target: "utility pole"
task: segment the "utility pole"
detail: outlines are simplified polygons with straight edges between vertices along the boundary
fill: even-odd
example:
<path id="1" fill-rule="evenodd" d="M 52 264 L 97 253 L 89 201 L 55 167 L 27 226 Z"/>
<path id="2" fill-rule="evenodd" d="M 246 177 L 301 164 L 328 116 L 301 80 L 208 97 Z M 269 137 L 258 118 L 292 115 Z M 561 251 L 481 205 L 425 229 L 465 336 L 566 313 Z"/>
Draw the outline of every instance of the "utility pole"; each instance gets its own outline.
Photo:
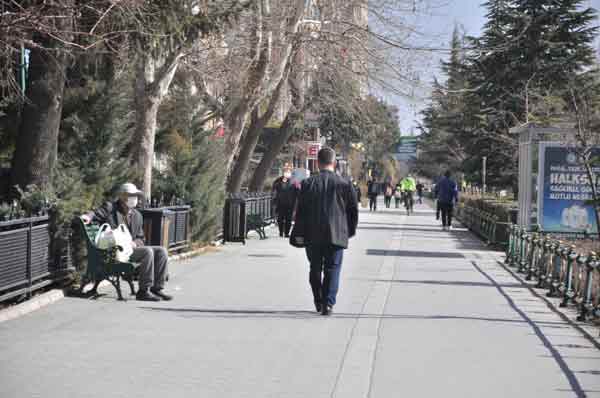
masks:
<path id="1" fill-rule="evenodd" d="M 482 196 L 485 197 L 486 189 L 486 175 L 487 157 L 485 156 L 483 156 L 482 173 Z"/>

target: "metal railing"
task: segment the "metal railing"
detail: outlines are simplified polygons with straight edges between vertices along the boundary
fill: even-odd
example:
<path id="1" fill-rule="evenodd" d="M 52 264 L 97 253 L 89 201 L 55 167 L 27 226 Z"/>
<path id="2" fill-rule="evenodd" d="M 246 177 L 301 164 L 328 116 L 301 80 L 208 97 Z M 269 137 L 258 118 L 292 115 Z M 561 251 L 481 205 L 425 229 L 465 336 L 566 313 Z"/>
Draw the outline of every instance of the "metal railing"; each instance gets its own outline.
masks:
<path id="1" fill-rule="evenodd" d="M 561 299 L 560 307 L 575 306 L 578 311 L 577 321 L 600 320 L 600 261 L 597 253 L 580 254 L 575 245 L 569 245 L 541 232 L 532 232 L 513 224 L 510 228 L 509 240 L 506 252 L 506 265 L 516 268 L 517 272 L 524 274 L 526 280 L 535 280 L 537 288 L 548 289 L 547 297 L 557 297 Z"/>
<path id="2" fill-rule="evenodd" d="M 0 301 L 23 295 L 30 296 L 33 291 L 53 283 L 51 277 L 55 270 L 50 261 L 49 249 L 50 239 L 49 220 L 48 216 L 36 217 L 0 222 Z"/>
<path id="3" fill-rule="evenodd" d="M 473 207 L 462 205 L 456 207 L 456 218 L 466 227 L 471 231 L 486 241 L 489 245 L 500 245 L 504 246 L 508 245 L 511 223 L 500 221 L 500 217 L 492 213 Z"/>
<path id="4" fill-rule="evenodd" d="M 225 203 L 223 219 L 223 242 L 240 242 L 245 244 L 248 228 L 248 216 L 259 216 L 262 221 L 267 223 L 272 221 L 274 217 L 274 213 L 272 209 L 272 197 L 270 193 L 246 193 L 233 195 L 226 199 Z"/>

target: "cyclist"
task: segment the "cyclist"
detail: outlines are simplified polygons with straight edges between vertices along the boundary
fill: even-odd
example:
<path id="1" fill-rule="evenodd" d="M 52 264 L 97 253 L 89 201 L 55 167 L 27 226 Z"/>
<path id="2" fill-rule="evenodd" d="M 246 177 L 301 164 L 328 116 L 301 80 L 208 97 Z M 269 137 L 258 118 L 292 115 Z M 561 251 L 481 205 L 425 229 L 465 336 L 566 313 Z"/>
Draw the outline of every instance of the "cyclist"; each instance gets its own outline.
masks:
<path id="1" fill-rule="evenodd" d="M 401 182 L 400 184 L 404 193 L 405 199 L 405 204 L 408 214 L 412 213 L 414 203 L 413 194 L 416 189 L 416 182 L 412 175 L 408 174 Z"/>

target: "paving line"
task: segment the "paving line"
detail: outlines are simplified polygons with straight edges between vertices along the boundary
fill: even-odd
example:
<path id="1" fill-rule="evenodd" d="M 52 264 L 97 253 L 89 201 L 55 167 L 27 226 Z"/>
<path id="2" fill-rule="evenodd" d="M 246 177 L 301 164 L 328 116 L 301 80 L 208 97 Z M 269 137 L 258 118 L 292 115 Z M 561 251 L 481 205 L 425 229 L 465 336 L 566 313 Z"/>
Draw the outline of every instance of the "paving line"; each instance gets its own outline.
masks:
<path id="1" fill-rule="evenodd" d="M 333 398 L 366 398 L 370 396 L 372 387 L 372 382 L 382 321 L 390 294 L 398 258 L 390 253 L 401 248 L 403 237 L 394 235 L 391 240 L 388 251 L 379 269 L 378 276 L 379 281 L 374 282 L 362 306 L 361 312 L 357 317 L 347 344 L 333 389 L 330 395 Z M 363 314 L 376 315 L 382 315 L 373 317 L 362 317 Z M 402 216 L 401 223 L 405 220 L 406 216 Z"/>

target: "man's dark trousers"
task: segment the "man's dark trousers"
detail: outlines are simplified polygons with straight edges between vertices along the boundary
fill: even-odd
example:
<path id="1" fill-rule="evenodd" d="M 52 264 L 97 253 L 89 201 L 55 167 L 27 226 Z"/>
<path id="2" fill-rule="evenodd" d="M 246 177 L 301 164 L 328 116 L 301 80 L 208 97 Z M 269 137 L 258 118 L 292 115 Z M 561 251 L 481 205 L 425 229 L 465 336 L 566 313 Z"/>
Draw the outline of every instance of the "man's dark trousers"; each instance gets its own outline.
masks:
<path id="1" fill-rule="evenodd" d="M 340 247 L 328 244 L 323 245 L 311 245 L 306 247 L 307 256 L 310 263 L 310 275 L 309 277 L 315 303 L 320 303 L 330 306 L 334 306 L 336 302 L 336 298 L 339 286 L 340 275 L 344 249 Z"/>
<path id="2" fill-rule="evenodd" d="M 377 209 L 377 196 L 375 195 L 369 195 L 369 206 L 371 211 L 376 211 Z"/>
<path id="3" fill-rule="evenodd" d="M 280 236 L 288 236 L 291 228 L 293 211 L 293 206 L 283 205 L 280 204 L 277 209 L 278 215 L 277 220 L 278 218 L 278 224 Z"/>
<path id="4" fill-rule="evenodd" d="M 452 224 L 453 210 L 453 203 L 439 203 L 440 211 L 441 209 L 442 221 L 442 225 L 445 226 L 451 226 Z"/>

